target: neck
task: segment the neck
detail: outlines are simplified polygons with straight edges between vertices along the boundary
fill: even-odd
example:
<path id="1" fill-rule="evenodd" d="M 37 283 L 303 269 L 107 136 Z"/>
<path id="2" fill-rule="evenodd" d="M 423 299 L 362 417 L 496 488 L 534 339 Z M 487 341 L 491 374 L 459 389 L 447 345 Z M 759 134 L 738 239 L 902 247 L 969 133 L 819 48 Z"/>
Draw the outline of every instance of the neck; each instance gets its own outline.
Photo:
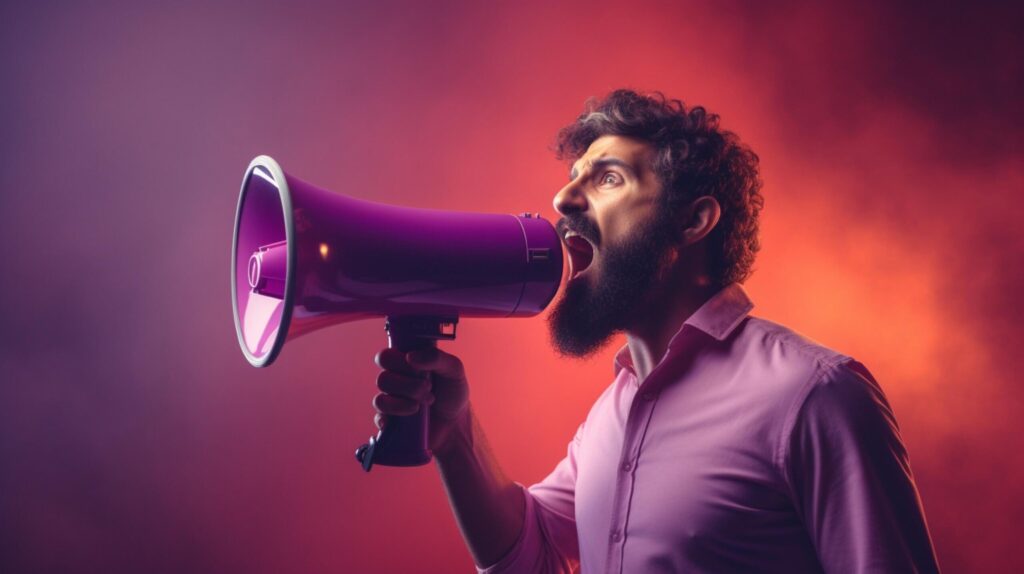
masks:
<path id="1" fill-rule="evenodd" d="M 638 381 L 643 382 L 664 356 L 671 340 L 690 316 L 718 291 L 719 287 L 701 282 L 694 282 L 684 286 L 678 284 L 671 290 L 666 290 L 651 298 L 632 326 L 625 331 L 627 341 Z"/>

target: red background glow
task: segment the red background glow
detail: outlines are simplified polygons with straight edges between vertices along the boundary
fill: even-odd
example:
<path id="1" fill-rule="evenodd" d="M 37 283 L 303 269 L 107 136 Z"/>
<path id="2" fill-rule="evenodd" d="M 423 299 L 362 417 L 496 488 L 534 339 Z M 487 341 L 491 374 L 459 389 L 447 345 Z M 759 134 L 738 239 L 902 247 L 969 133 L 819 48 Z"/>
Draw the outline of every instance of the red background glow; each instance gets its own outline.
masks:
<path id="1" fill-rule="evenodd" d="M 228 281 L 231 228 L 240 177 L 253 155 L 268 154 L 305 181 L 374 201 L 456 210 L 553 214 L 550 200 L 567 175 L 549 150 L 556 130 L 578 114 L 585 99 L 622 86 L 663 92 L 714 111 L 761 155 L 767 202 L 758 268 L 747 286 L 759 314 L 866 362 L 890 396 L 906 440 L 941 564 L 947 572 L 1020 572 L 1024 473 L 1019 444 L 1024 425 L 1021 291 L 1023 278 L 1021 9 L 1008 3 L 637 2 L 560 4 L 541 2 L 170 3 L 41 1 L 0 4 L 0 186 L 0 572 L 452 572 L 472 569 L 434 468 L 360 470 L 351 453 L 372 432 L 373 354 L 386 343 L 381 321 L 355 322 L 294 341 L 269 370 L 249 368 L 237 347 L 231 316 Z M 612 348 L 587 363 L 559 360 L 551 351 L 543 318 L 464 322 L 450 350 L 465 358 L 474 406 L 508 475 L 528 485 L 553 468 L 592 401 L 610 381 Z"/>

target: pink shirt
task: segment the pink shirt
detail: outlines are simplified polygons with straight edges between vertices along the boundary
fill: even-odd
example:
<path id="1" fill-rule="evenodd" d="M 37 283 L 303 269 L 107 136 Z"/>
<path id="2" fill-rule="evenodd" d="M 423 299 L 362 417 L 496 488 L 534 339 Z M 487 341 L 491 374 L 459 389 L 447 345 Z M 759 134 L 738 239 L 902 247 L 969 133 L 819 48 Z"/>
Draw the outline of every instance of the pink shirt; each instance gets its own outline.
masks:
<path id="1" fill-rule="evenodd" d="M 599 397 L 568 447 L 567 455 L 546 479 L 524 490 L 527 514 L 520 538 L 503 560 L 481 571 L 486 574 L 568 572 L 581 567 L 583 573 L 740 572 L 938 572 L 921 504 L 894 417 L 881 388 L 862 364 L 768 321 L 747 315 L 754 306 L 738 283 L 723 289 L 693 314 L 673 338 L 666 355 L 642 384 L 638 384 L 627 347 L 616 355 L 614 383 Z"/>

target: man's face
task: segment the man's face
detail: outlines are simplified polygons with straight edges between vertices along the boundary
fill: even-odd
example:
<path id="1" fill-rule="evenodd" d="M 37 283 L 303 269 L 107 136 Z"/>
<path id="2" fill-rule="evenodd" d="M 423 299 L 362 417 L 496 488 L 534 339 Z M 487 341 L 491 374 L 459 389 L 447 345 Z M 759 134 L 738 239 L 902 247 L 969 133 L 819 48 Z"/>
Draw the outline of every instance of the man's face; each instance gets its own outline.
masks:
<path id="1" fill-rule="evenodd" d="M 661 185 L 653 168 L 654 148 L 646 142 L 622 136 L 603 136 L 593 142 L 585 153 L 572 166 L 569 183 L 556 194 L 553 207 L 563 216 L 556 225 L 566 244 L 570 260 L 570 279 L 562 296 L 556 304 L 549 318 L 553 341 L 561 353 L 582 358 L 596 351 L 616 332 L 626 328 L 658 280 L 677 235 L 670 216 L 663 207 Z"/>

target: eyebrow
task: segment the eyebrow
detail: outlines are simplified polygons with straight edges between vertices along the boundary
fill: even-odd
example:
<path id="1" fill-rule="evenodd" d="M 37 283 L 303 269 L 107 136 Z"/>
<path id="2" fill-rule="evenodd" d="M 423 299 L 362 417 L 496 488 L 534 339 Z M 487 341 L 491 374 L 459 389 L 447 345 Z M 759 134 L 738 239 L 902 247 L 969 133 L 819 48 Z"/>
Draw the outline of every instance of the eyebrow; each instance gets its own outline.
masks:
<path id="1" fill-rule="evenodd" d="M 620 159 L 612 157 L 605 157 L 589 162 L 590 167 L 596 171 L 609 166 L 615 166 L 620 167 L 629 172 L 632 176 L 636 177 L 636 173 L 630 164 Z M 572 167 L 569 174 L 569 180 L 571 181 L 575 180 L 578 175 L 576 168 Z"/>

